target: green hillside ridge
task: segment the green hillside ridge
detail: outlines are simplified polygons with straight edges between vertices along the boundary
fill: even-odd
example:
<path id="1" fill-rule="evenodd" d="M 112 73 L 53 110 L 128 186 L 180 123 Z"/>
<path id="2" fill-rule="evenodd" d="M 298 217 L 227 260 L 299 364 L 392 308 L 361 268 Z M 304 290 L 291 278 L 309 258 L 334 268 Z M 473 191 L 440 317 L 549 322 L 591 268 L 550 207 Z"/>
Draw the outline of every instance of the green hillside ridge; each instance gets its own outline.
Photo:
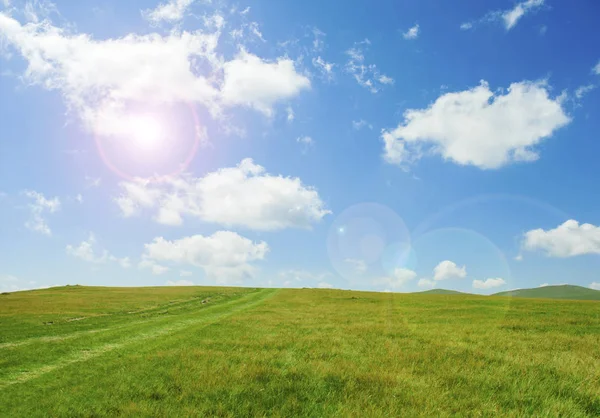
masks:
<path id="1" fill-rule="evenodd" d="M 600 291 L 580 286 L 572 285 L 558 285 L 554 286 L 546 286 L 537 288 L 523 289 L 519 289 L 496 293 L 490 296 L 505 296 L 529 298 L 542 298 L 561 299 L 584 300 L 600 300 Z"/>
<path id="2" fill-rule="evenodd" d="M 269 289 L 222 287 L 144 287 L 136 288 L 69 286 L 0 295 L 0 417 L 90 416 L 101 417 L 174 416 L 275 416 L 322 417 L 357 416 L 448 417 L 467 410 L 472 416 L 543 416 L 600 417 L 600 343 L 599 303 L 587 301 L 514 298 L 507 304 L 507 298 L 443 293 L 449 295 L 366 292 L 329 289 Z"/>

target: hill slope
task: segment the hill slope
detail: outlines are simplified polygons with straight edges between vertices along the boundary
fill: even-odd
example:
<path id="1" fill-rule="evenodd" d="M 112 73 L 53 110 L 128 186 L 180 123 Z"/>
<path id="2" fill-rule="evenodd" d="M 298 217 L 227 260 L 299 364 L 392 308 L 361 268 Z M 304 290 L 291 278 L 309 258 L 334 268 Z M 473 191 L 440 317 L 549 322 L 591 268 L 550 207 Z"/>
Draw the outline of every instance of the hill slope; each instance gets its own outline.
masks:
<path id="1" fill-rule="evenodd" d="M 561 299 L 584 300 L 600 300 L 600 291 L 584 287 L 572 285 L 559 285 L 555 286 L 549 286 L 527 289 L 520 289 L 509 291 L 496 293 L 491 296 L 506 296 L 530 298 L 544 298 Z"/>
<path id="2" fill-rule="evenodd" d="M 524 416 L 528 415 L 577 417 L 600 416 L 600 368 L 596 367 L 600 352 L 598 337 L 600 330 L 599 303 L 513 298 L 507 315 L 507 298 L 476 296 L 428 296 L 348 291 L 331 289 L 267 289 L 204 287 L 200 286 L 131 288 L 71 286 L 0 295 L 0 417 L 74 416 L 297 416 L 301 417 L 376 416 L 452 416 L 463 409 L 477 416 Z"/>

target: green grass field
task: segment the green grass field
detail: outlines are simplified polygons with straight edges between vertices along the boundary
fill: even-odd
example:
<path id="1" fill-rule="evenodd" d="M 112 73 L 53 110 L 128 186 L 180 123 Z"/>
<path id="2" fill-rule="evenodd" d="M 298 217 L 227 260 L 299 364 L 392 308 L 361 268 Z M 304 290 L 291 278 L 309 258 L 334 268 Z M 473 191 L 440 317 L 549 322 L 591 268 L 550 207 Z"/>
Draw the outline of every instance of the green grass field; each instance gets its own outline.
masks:
<path id="1" fill-rule="evenodd" d="M 406 416 L 600 416 L 600 302 L 451 295 L 375 293 L 334 290 L 295 290 L 189 287 L 134 288 L 96 288 L 73 286 L 0 295 L 0 416 L 60 416 Z"/>

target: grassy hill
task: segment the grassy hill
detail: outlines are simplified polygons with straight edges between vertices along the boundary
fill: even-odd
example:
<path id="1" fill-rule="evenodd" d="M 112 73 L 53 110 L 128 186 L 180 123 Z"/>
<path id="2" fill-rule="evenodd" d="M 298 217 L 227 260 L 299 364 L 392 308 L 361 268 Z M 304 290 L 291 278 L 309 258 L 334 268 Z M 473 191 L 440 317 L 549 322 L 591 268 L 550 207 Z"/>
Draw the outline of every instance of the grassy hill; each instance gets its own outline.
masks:
<path id="1" fill-rule="evenodd" d="M 549 286 L 527 289 L 521 289 L 496 293 L 491 296 L 506 296 L 530 298 L 570 299 L 575 300 L 600 300 L 600 291 L 584 287 L 572 285 L 559 285 L 555 286 Z"/>
<path id="2" fill-rule="evenodd" d="M 369 416 L 446 417 L 464 413 L 473 416 L 600 416 L 600 319 L 597 302 L 556 300 L 489 297 L 423 295 L 314 289 L 279 289 L 184 287 L 123 288 L 73 286 L 0 295 L 0 417 L 91 416 L 174 416 L 289 416 L 312 417 Z"/>
<path id="3" fill-rule="evenodd" d="M 440 295 L 471 295 L 468 293 L 453 290 L 441 289 L 430 289 L 432 290 L 428 290 L 419 292 L 413 292 L 416 294 L 421 294 Z"/>

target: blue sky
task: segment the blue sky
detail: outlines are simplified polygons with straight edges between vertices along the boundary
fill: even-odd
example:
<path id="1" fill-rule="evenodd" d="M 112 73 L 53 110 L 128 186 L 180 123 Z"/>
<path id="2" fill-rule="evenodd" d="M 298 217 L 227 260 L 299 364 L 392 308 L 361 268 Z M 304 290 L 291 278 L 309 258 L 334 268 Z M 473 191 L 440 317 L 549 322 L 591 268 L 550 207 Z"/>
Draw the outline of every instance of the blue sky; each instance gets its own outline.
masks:
<path id="1" fill-rule="evenodd" d="M 438 287 L 480 293 L 566 282 L 600 289 L 600 230 L 599 155 L 600 62 L 597 2 L 542 0 L 447 1 L 305 2 L 175 0 L 158 2 L 3 0 L 0 9 L 0 291 L 68 284 L 136 286 L 175 284 L 314 287 L 406 292 Z"/>

